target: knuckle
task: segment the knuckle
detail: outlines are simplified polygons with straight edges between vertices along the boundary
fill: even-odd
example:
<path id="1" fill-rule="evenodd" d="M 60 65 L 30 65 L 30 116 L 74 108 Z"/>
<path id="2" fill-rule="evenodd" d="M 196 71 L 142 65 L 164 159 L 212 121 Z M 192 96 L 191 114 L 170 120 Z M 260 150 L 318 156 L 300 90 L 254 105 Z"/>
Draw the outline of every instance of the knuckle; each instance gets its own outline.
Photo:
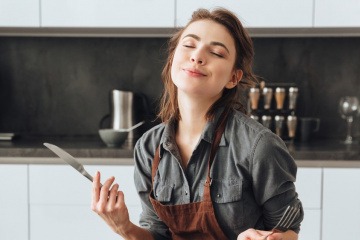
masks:
<path id="1" fill-rule="evenodd" d="M 106 211 L 110 213 L 114 212 L 114 210 L 115 210 L 113 206 L 108 206 L 106 209 Z"/>
<path id="2" fill-rule="evenodd" d="M 96 206 L 98 207 L 96 208 L 98 213 L 105 213 L 105 209 L 106 211 L 105 206 L 101 205 L 98 205 L 100 206 Z"/>

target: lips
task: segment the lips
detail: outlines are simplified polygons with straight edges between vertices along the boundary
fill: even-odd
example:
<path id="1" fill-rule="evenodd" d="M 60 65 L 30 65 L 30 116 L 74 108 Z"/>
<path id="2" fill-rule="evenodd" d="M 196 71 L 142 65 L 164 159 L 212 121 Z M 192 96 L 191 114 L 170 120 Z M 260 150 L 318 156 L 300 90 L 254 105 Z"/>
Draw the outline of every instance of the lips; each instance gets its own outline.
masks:
<path id="1" fill-rule="evenodd" d="M 187 74 L 191 76 L 198 77 L 207 76 L 204 72 L 198 69 L 192 68 L 184 68 L 183 71 Z"/>

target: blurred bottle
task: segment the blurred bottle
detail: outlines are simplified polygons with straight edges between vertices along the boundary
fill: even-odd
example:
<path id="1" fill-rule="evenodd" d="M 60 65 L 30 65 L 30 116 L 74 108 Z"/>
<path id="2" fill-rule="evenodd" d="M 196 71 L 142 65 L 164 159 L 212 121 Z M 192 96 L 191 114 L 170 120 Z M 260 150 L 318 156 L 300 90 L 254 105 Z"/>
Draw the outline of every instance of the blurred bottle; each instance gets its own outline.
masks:
<path id="1" fill-rule="evenodd" d="M 262 93 L 264 97 L 264 109 L 270 109 L 272 100 L 273 92 L 272 88 L 266 87 L 264 87 Z"/>
<path id="2" fill-rule="evenodd" d="M 250 88 L 249 93 L 250 104 L 251 110 L 256 110 L 258 109 L 258 105 L 260 97 L 260 92 L 259 88 Z"/>
<path id="3" fill-rule="evenodd" d="M 291 110 L 295 110 L 298 96 L 298 88 L 296 87 L 290 87 L 289 90 L 289 109 Z"/>
<path id="4" fill-rule="evenodd" d="M 284 107 L 284 103 L 286 95 L 286 91 L 285 88 L 279 87 L 278 86 L 275 90 L 275 97 L 276 103 L 276 107 L 278 110 L 282 110 Z"/>

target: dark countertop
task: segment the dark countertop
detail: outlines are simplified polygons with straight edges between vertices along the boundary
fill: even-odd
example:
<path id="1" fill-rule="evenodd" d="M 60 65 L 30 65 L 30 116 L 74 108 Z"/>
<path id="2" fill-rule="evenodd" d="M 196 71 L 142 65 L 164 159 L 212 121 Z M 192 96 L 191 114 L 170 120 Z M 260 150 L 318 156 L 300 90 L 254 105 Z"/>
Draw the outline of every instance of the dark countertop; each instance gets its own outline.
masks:
<path id="1" fill-rule="evenodd" d="M 11 141 L 0 141 L 0 163 L 4 163 L 8 164 L 15 163 L 38 163 L 47 164 L 50 157 L 58 160 L 51 163 L 63 163 L 49 150 L 43 146 L 43 142 L 47 142 L 55 144 L 69 152 L 70 154 L 79 159 L 85 164 L 98 164 L 102 163 L 111 164 L 132 164 L 133 152 L 133 144 L 125 144 L 123 147 L 113 148 L 106 147 L 99 138 L 95 137 L 60 138 L 48 137 L 39 137 L 35 138 L 17 139 Z M 310 166 L 320 167 L 327 164 L 334 166 L 344 166 L 350 163 L 351 166 L 360 166 L 360 145 L 346 145 L 342 144 L 337 140 L 324 140 L 322 141 L 314 141 L 307 144 L 296 143 L 287 143 L 288 149 L 296 161 L 299 166 L 312 167 Z"/>
<path id="2" fill-rule="evenodd" d="M 80 158 L 133 158 L 133 146 L 126 144 L 120 147 L 112 148 L 107 147 L 99 138 L 95 137 L 73 137 L 75 138 L 67 137 L 34 137 L 32 138 L 18 139 L 11 141 L 0 141 L 0 157 L 54 157 L 55 155 L 42 144 L 45 142 L 52 143 L 62 148 L 75 157 Z"/>

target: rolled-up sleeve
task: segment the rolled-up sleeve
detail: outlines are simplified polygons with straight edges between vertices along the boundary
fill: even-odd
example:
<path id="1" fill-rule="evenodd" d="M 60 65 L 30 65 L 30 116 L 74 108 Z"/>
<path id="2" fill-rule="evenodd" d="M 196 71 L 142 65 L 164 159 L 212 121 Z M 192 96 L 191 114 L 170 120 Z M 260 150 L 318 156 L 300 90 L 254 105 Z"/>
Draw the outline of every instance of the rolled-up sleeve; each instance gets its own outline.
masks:
<path id="1" fill-rule="evenodd" d="M 253 183 L 253 189 L 255 198 L 259 205 L 263 206 L 263 210 L 264 224 L 266 229 L 272 229 L 280 219 L 288 205 L 297 206 L 300 208 L 300 214 L 290 227 L 290 229 L 298 233 L 300 230 L 300 224 L 304 216 L 302 205 L 296 192 L 294 183 L 296 179 L 297 167 L 295 162 L 289 153 L 285 144 L 278 136 L 264 129 L 258 136 L 252 150 L 251 172 Z"/>
<path id="2" fill-rule="evenodd" d="M 168 228 L 158 217 L 149 199 L 149 195 L 151 190 L 152 181 L 151 183 L 151 168 L 152 156 L 143 148 L 144 144 L 142 139 L 139 139 L 135 146 L 134 151 L 135 166 L 134 175 L 134 180 L 137 191 L 141 201 L 142 207 L 142 211 L 139 223 L 141 227 L 146 229 L 152 233 L 154 239 L 158 240 L 162 240 L 171 239 Z"/>

